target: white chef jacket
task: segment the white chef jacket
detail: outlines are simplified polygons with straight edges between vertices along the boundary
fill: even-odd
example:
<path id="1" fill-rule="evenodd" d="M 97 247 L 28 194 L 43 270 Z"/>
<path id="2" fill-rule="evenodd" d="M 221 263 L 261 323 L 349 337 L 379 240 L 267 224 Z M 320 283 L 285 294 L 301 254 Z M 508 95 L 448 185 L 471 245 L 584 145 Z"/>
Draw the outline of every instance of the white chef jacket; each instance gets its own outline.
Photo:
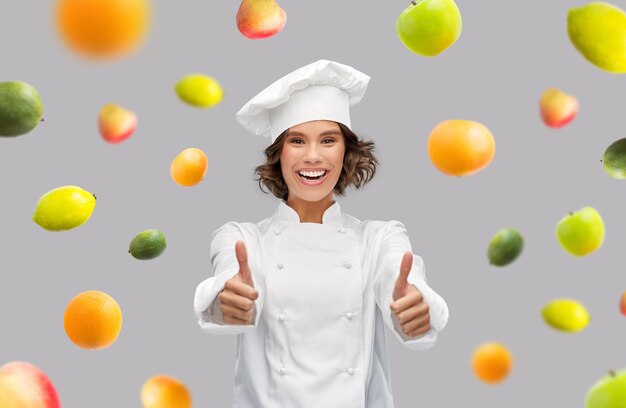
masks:
<path id="1" fill-rule="evenodd" d="M 401 343 L 412 349 L 425 349 L 434 345 L 438 332 L 444 328 L 448 319 L 448 309 L 444 300 L 427 285 L 422 259 L 414 254 L 408 281 L 421 291 L 429 307 L 431 330 L 424 335 L 410 339 L 403 334 L 390 308 L 394 286 L 400 271 L 400 263 L 405 251 L 412 251 L 404 225 L 397 221 L 361 221 L 343 212 L 337 201 L 324 212 L 322 223 L 301 223 L 297 212 L 281 201 L 274 215 L 256 224 L 228 222 L 213 233 L 210 254 L 214 275 L 199 284 L 195 292 L 194 307 L 198 322 L 204 332 L 218 334 L 238 334 L 233 397 L 233 406 L 244 408 L 385 408 L 394 407 L 386 346 L 385 323 Z M 217 296 L 227 280 L 237 274 L 239 268 L 234 249 L 237 239 L 245 242 L 253 283 L 259 294 L 255 302 L 255 316 L 253 325 L 231 325 L 223 323 Z"/>

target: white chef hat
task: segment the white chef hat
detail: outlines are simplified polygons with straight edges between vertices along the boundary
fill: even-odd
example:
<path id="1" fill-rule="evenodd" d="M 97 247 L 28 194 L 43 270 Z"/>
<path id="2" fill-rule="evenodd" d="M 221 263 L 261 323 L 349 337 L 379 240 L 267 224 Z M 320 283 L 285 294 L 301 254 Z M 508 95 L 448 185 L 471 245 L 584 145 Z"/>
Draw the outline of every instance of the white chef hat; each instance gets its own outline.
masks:
<path id="1" fill-rule="evenodd" d="M 350 128 L 349 107 L 359 102 L 365 93 L 370 77 L 363 73 L 349 66 L 328 60 L 318 60 L 318 61 L 297 69 L 271 84 L 245 104 L 236 115 L 238 121 L 248 130 L 254 134 L 266 137 L 270 136 L 273 143 L 282 132 L 291 127 L 306 122 L 316 120 L 329 120 L 341 123 Z"/>

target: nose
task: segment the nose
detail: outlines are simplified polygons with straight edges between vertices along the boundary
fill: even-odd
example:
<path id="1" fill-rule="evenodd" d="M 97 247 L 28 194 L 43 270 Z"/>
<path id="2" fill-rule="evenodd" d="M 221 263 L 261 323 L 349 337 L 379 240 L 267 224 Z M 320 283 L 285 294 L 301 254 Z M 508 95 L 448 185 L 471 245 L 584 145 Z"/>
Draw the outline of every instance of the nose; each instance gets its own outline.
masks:
<path id="1" fill-rule="evenodd" d="M 312 143 L 307 146 L 304 157 L 305 162 L 310 163 L 317 163 L 321 161 L 321 154 L 320 147 L 317 145 Z"/>

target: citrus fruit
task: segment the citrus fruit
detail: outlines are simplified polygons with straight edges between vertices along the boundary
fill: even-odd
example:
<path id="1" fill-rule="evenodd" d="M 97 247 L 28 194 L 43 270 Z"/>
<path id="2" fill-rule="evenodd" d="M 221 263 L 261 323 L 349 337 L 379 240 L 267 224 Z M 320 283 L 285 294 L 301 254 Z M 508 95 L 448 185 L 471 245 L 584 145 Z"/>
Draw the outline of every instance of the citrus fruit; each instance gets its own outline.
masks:
<path id="1" fill-rule="evenodd" d="M 480 345 L 474 352 L 472 358 L 472 368 L 477 378 L 486 383 L 497 383 L 505 379 L 509 374 L 513 365 L 513 359 L 512 355 L 504 345 L 496 342 L 491 342 Z"/>
<path id="2" fill-rule="evenodd" d="M 86 222 L 91 216 L 96 204 L 96 196 L 76 186 L 62 186 L 49 191 L 41 196 L 37 203 L 35 211 L 32 217 L 35 223 L 47 230 L 52 231 L 61 231 L 75 228 Z"/>
<path id="3" fill-rule="evenodd" d="M 43 106 L 40 94 L 32 85 L 21 81 L 11 81 L 7 82 L 0 82 L 0 136 L 17 136 L 25 134 L 34 129 L 40 122 L 43 112 Z"/>
<path id="4" fill-rule="evenodd" d="M 208 165 L 208 159 L 205 153 L 201 150 L 197 148 L 187 148 L 177 155 L 175 159 L 172 162 L 170 168 L 170 173 L 173 180 L 180 185 L 189 187 L 197 184 L 202 181 L 207 171 Z"/>
<path id="5" fill-rule="evenodd" d="M 175 90 L 179 98 L 184 102 L 192 106 L 199 108 L 210 108 L 218 104 L 223 99 L 223 91 L 220 85 L 214 78 L 200 74 L 191 74 L 182 78 L 175 86 Z"/>
<path id="6" fill-rule="evenodd" d="M 71 49 L 87 57 L 104 58 L 118 57 L 129 53 L 137 48 L 144 38 L 150 22 L 150 0 L 57 0 L 56 21 L 57 27 L 62 37 Z"/>
<path id="7" fill-rule="evenodd" d="M 488 249 L 488 257 L 490 264 L 497 266 L 504 266 L 514 261 L 518 257 L 522 250 L 524 241 L 522 236 L 517 229 L 509 227 L 498 231 L 491 240 Z"/>
<path id="8" fill-rule="evenodd" d="M 626 12 L 611 4 L 597 1 L 583 6 L 570 8 L 567 17 L 567 29 L 570 40 L 576 49 L 591 63 L 601 69 L 614 73 L 626 73 L 626 67 L 626 21 Z"/>
<path id="9" fill-rule="evenodd" d="M 492 160 L 495 154 L 495 141 L 492 134 L 485 126 L 478 122 L 463 120 L 448 120 L 440 123 L 431 131 L 428 141 L 428 153 L 433 164 L 443 173 L 450 176 L 467 176 L 473 174 L 486 167 Z"/>
<path id="10" fill-rule="evenodd" d="M 590 321 L 590 315 L 582 304 L 576 301 L 569 299 L 555 299 L 547 304 L 542 310 L 542 316 L 545 322 L 551 327 L 557 330 L 565 332 L 577 332 L 585 328 Z"/>
<path id="11" fill-rule="evenodd" d="M 85 349 L 102 349 L 108 347 L 114 343 L 120 332 L 122 324 L 122 312 L 117 302 L 110 296 L 103 292 L 91 290 L 83 292 L 74 297 L 67 305 L 64 316 L 64 326 L 66 333 L 72 342 L 78 346 Z"/>
<path id="12" fill-rule="evenodd" d="M 626 179 L 626 138 L 623 138 L 614 142 L 606 148 L 602 159 L 604 170 L 612 177 L 618 179 Z"/>
<path id="13" fill-rule="evenodd" d="M 166 242 L 166 238 L 162 231 L 155 229 L 151 229 L 138 233 L 131 241 L 129 247 L 129 253 L 135 258 L 141 260 L 149 260 L 157 257 L 165 251 L 167 243 Z"/>
<path id="14" fill-rule="evenodd" d="M 190 393 L 185 385 L 177 379 L 170 376 L 162 375 L 155 375 L 146 381 L 143 386 L 141 392 L 141 400 L 144 408 L 191 408 L 192 404 Z"/>
<path id="15" fill-rule="evenodd" d="M 569 213 L 558 222 L 556 229 L 557 238 L 562 247 L 571 254 L 577 256 L 584 256 L 591 253 L 600 248 L 603 243 L 605 235 L 605 228 L 604 223 L 599 213 L 593 207 L 585 207 L 577 211 Z"/>

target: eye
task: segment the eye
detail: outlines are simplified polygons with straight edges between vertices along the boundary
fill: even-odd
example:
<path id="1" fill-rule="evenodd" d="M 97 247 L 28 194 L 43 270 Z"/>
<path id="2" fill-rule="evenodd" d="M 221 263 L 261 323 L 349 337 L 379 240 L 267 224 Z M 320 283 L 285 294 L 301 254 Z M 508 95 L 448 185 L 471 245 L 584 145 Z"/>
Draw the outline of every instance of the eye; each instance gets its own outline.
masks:
<path id="1" fill-rule="evenodd" d="M 326 144 L 330 143 L 334 143 L 335 141 L 335 139 L 333 138 L 325 138 L 323 141 L 323 143 L 327 143 Z"/>
<path id="2" fill-rule="evenodd" d="M 294 138 L 290 140 L 290 143 L 296 144 L 300 144 L 303 143 L 303 140 L 298 138 Z"/>

